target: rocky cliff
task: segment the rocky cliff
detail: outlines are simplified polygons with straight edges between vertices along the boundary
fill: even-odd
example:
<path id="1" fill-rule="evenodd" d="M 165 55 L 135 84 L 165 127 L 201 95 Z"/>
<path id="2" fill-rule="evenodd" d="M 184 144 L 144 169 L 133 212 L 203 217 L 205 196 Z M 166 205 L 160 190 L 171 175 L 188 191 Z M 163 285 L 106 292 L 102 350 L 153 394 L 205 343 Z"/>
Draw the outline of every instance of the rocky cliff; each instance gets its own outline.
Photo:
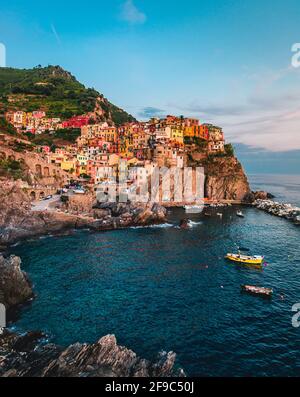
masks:
<path id="1" fill-rule="evenodd" d="M 205 194 L 207 198 L 215 200 L 234 200 L 243 201 L 251 192 L 249 184 L 245 173 L 240 162 L 234 157 L 214 157 L 204 162 L 204 166 L 206 178 L 205 187 Z"/>
<path id="2" fill-rule="evenodd" d="M 185 376 L 183 370 L 175 368 L 176 354 L 172 352 L 160 354 L 156 362 L 150 362 L 147 360 L 139 358 L 134 352 L 122 346 L 118 346 L 115 336 L 111 335 L 107 335 L 94 344 L 85 344 L 77 343 L 70 346 L 65 350 L 58 346 L 53 344 L 40 343 L 44 336 L 38 332 L 30 332 L 22 336 L 6 331 L 0 337 L 0 377 L 105 377 L 158 377 Z"/>
<path id="3" fill-rule="evenodd" d="M 21 270 L 21 262 L 20 258 L 15 256 L 11 256 L 7 259 L 0 255 L 0 302 L 8 309 L 16 305 L 23 303 L 34 295 L 29 281 L 26 274 Z"/>

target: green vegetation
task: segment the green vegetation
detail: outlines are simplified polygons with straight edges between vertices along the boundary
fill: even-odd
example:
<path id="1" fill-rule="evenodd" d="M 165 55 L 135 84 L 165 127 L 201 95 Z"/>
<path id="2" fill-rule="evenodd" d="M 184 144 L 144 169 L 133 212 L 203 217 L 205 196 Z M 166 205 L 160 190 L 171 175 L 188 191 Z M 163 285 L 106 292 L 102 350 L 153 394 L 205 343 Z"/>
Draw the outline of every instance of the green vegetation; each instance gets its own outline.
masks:
<path id="1" fill-rule="evenodd" d="M 6 121 L 4 117 L 0 117 L 0 133 L 3 133 L 11 135 L 17 135 L 17 131 L 15 129 L 11 124 Z"/>
<path id="2" fill-rule="evenodd" d="M 75 144 L 77 137 L 79 137 L 81 133 L 80 129 L 60 129 L 51 134 L 46 132 L 42 134 L 36 135 L 30 134 L 32 133 L 27 133 L 26 136 L 33 144 L 41 146 L 51 146 L 49 147 L 71 144 Z"/>
<path id="3" fill-rule="evenodd" d="M 90 176 L 85 173 L 84 173 L 80 175 L 80 177 L 87 180 L 91 179 L 91 176 Z"/>
<path id="4" fill-rule="evenodd" d="M 31 143 L 26 144 L 22 142 L 15 141 L 15 142 L 11 145 L 13 150 L 20 153 L 24 153 L 26 151 L 33 151 L 34 149 L 34 145 L 30 144 Z"/>
<path id="5" fill-rule="evenodd" d="M 225 147 L 225 152 L 227 156 L 232 157 L 236 154 L 235 153 L 234 148 L 232 144 L 226 144 Z"/>
<path id="6" fill-rule="evenodd" d="M 114 121 L 117 125 L 129 121 L 134 121 L 133 117 L 121 109 L 112 104 L 93 88 L 87 88 L 68 72 L 58 66 L 54 66 L 42 67 L 38 67 L 31 69 L 0 68 L 0 100 L 4 111 L 11 110 L 22 110 L 29 112 L 41 109 L 46 111 L 48 117 L 59 117 L 63 119 L 67 119 L 73 116 L 82 114 L 94 111 L 97 99 L 100 98 L 99 104 L 105 114 L 100 118 L 104 121 Z"/>
<path id="7" fill-rule="evenodd" d="M 208 142 L 206 140 L 196 137 L 184 137 L 184 144 L 194 144 L 198 146 L 200 148 L 198 149 L 206 150 L 208 145 Z"/>
<path id="8" fill-rule="evenodd" d="M 0 160 L 0 175 L 1 177 L 12 178 L 15 180 L 20 179 L 26 180 L 26 168 L 24 164 L 20 161 L 15 160 L 11 159 L 3 160 L 4 159 Z"/>

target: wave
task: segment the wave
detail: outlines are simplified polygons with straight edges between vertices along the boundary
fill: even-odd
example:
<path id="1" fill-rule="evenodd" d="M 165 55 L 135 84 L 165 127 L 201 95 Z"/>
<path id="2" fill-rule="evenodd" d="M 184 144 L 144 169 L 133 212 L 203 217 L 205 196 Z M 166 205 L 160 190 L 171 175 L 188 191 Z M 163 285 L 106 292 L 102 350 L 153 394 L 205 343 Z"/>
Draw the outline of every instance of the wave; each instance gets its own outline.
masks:
<path id="1" fill-rule="evenodd" d="M 132 229 L 137 229 L 154 228 L 169 228 L 174 226 L 174 225 L 169 223 L 166 223 L 162 224 L 151 225 L 143 226 L 137 226 L 129 227 Z"/>
<path id="2" fill-rule="evenodd" d="M 193 221 L 189 220 L 188 223 L 190 227 L 199 226 L 197 225 L 201 225 L 204 223 L 200 221 L 198 222 Z"/>

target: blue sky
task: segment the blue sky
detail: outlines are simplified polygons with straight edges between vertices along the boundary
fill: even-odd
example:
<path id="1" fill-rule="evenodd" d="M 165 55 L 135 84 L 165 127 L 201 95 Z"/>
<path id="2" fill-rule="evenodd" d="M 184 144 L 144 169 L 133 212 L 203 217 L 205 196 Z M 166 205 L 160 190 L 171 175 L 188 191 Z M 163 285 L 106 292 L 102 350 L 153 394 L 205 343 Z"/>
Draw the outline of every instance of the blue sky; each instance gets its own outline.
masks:
<path id="1" fill-rule="evenodd" d="M 198 117 L 202 120 L 223 126 L 227 139 L 235 143 L 242 156 L 254 150 L 272 158 L 274 152 L 274 171 L 280 172 L 280 158 L 289 163 L 288 151 L 300 149 L 300 69 L 291 67 L 292 45 L 300 41 L 300 0 L 112 0 L 87 0 L 82 3 L 67 1 L 42 2 L 33 0 L 4 2 L 0 0 L 0 41 L 7 46 L 7 66 L 26 68 L 38 65 L 59 64 L 74 74 L 77 78 L 88 86 L 95 87 L 113 102 L 141 119 L 154 115 L 175 114 Z M 300 162 L 291 161 L 290 171 L 296 172 L 295 163 L 300 166 Z M 253 161 L 250 171 L 259 168 Z"/>

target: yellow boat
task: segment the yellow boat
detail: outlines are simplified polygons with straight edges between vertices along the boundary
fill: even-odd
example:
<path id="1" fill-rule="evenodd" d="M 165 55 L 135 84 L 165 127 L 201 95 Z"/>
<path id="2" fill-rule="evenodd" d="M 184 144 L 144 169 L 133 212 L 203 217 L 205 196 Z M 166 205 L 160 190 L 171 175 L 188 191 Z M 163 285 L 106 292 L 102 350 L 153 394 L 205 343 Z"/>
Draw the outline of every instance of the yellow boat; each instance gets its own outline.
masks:
<path id="1" fill-rule="evenodd" d="M 264 260 L 264 256 L 252 256 L 240 254 L 241 253 L 236 254 L 228 253 L 225 258 L 231 261 L 238 263 L 246 264 L 251 265 L 262 265 Z"/>

